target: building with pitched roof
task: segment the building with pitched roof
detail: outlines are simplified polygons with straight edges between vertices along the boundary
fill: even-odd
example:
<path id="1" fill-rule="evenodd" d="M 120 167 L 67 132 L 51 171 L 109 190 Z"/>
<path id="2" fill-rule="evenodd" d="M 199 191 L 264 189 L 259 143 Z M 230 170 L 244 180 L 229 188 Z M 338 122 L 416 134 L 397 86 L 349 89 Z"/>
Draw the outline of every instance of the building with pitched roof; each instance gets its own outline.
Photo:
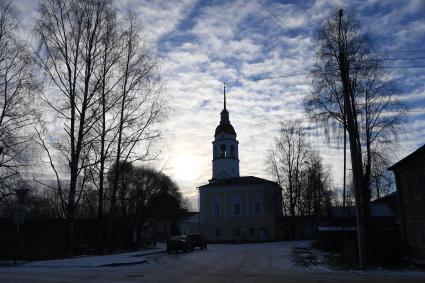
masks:
<path id="1" fill-rule="evenodd" d="M 237 242 L 248 241 L 259 241 L 276 240 L 278 236 L 278 220 L 282 213 L 282 188 L 275 182 L 252 176 L 239 176 L 239 152 L 236 132 L 230 122 L 229 113 L 226 107 L 226 93 L 224 87 L 224 107 L 220 114 L 220 123 L 216 128 L 213 141 L 212 176 L 208 184 L 199 187 L 200 223 L 201 232 L 211 241 L 233 241 Z"/>

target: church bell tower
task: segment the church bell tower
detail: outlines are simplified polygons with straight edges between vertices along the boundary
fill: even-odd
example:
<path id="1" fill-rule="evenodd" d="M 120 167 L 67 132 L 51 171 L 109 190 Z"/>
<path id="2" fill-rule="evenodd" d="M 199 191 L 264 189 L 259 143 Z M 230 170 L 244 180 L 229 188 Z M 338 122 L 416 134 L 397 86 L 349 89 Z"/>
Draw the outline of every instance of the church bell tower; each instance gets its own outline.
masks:
<path id="1" fill-rule="evenodd" d="M 220 124 L 216 127 L 213 144 L 212 177 L 211 182 L 217 179 L 221 179 L 239 177 L 239 169 L 238 146 L 239 143 L 236 139 L 236 133 L 229 119 L 229 113 L 226 108 L 226 89 L 224 85 L 224 107 L 220 114 L 221 117 Z"/>

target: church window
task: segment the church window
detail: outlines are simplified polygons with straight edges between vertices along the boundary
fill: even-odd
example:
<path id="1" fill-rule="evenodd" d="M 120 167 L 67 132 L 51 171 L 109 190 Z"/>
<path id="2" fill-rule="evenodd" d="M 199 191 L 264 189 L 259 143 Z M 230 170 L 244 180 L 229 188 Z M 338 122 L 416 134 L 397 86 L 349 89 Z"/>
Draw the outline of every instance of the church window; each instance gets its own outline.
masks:
<path id="1" fill-rule="evenodd" d="M 230 156 L 231 158 L 235 158 L 235 150 L 234 145 L 231 145 L 230 148 Z"/>
<path id="2" fill-rule="evenodd" d="M 219 203 L 215 203 L 214 206 L 214 216 L 220 216 L 220 205 Z"/>
<path id="3" fill-rule="evenodd" d="M 259 197 L 257 197 L 255 203 L 255 214 L 257 215 L 261 215 L 262 213 L 262 205 L 261 201 Z"/>
<path id="4" fill-rule="evenodd" d="M 233 196 L 233 211 L 235 216 L 240 216 L 241 214 L 241 207 L 240 200 L 239 196 L 235 196 L 234 198 Z"/>
<path id="5" fill-rule="evenodd" d="M 220 147 L 220 158 L 225 158 L 226 156 L 226 145 L 224 144 L 223 143 Z"/>
<path id="6" fill-rule="evenodd" d="M 215 234 L 216 236 L 220 236 L 221 232 L 219 228 L 216 228 L 215 230 Z"/>
<path id="7" fill-rule="evenodd" d="M 239 203 L 235 203 L 234 206 L 234 212 L 235 216 L 239 216 L 240 214 L 240 205 Z"/>

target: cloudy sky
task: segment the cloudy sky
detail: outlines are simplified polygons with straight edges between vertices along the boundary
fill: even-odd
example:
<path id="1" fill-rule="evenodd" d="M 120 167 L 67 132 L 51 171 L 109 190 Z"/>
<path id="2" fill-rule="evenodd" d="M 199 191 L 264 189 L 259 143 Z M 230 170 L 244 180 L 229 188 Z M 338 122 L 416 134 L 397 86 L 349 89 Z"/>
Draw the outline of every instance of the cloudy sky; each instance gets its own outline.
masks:
<path id="1" fill-rule="evenodd" d="M 307 119 L 302 103 L 304 97 L 312 91 L 307 77 L 303 75 L 284 78 L 260 80 L 265 78 L 309 72 L 315 62 L 316 32 L 325 17 L 336 8 L 350 8 L 355 10 L 362 25 L 362 30 L 370 34 L 377 51 L 385 53 L 390 60 L 386 61 L 388 74 L 397 82 L 400 89 L 400 99 L 409 105 L 408 122 L 400 139 L 399 152 L 393 156 L 395 162 L 425 143 L 425 0 L 398 0 L 340 1 L 336 0 L 310 1 L 237 0 L 233 1 L 158 1 L 122 0 L 117 2 L 118 8 L 123 11 L 129 9 L 137 13 L 143 22 L 147 38 L 158 51 L 163 82 L 167 92 L 171 109 L 161 144 L 162 153 L 155 166 L 161 167 L 177 181 L 186 196 L 191 198 L 196 207 L 196 187 L 211 178 L 212 140 L 222 106 L 222 96 L 223 82 L 227 87 L 228 99 L 227 103 L 231 121 L 236 131 L 239 142 L 240 175 L 252 175 L 268 178 L 264 168 L 265 158 L 279 127 L 279 121 L 294 119 Z M 335 187 L 342 183 L 342 151 L 335 145 L 316 137 L 312 142 L 314 148 L 320 151 L 326 165 L 332 169 Z M 36 13 L 37 1 L 15 0 L 24 26 L 30 27 L 32 19 Z"/>

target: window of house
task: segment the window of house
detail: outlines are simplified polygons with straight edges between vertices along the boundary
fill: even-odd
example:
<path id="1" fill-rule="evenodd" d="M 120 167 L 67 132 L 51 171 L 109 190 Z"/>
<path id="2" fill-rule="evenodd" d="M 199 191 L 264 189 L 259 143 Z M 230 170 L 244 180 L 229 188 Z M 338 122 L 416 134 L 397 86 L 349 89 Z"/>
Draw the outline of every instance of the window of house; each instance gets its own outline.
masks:
<path id="1" fill-rule="evenodd" d="M 421 222 L 420 225 L 420 234 L 421 242 L 422 246 L 425 246 L 425 222 Z"/>
<path id="2" fill-rule="evenodd" d="M 415 199 L 419 199 L 421 198 L 420 189 L 420 183 L 419 177 L 420 179 L 420 174 L 421 173 L 417 172 L 413 174 L 412 185 L 413 194 Z"/>
<path id="3" fill-rule="evenodd" d="M 414 180 L 416 176 L 413 174 L 411 175 L 410 176 L 410 177 L 408 181 L 408 190 L 409 200 L 412 201 L 416 198 L 415 195 Z"/>
<path id="4" fill-rule="evenodd" d="M 401 184 L 403 197 L 403 201 L 408 202 L 409 200 L 409 190 L 408 179 L 406 177 L 402 177 L 404 178 L 401 178 Z"/>
<path id="5" fill-rule="evenodd" d="M 221 232 L 219 228 L 216 228 L 215 233 L 216 236 L 220 236 Z"/>
<path id="6" fill-rule="evenodd" d="M 408 235 L 408 239 L 410 246 L 416 246 L 416 234 L 414 222 L 408 222 L 407 229 Z"/>

